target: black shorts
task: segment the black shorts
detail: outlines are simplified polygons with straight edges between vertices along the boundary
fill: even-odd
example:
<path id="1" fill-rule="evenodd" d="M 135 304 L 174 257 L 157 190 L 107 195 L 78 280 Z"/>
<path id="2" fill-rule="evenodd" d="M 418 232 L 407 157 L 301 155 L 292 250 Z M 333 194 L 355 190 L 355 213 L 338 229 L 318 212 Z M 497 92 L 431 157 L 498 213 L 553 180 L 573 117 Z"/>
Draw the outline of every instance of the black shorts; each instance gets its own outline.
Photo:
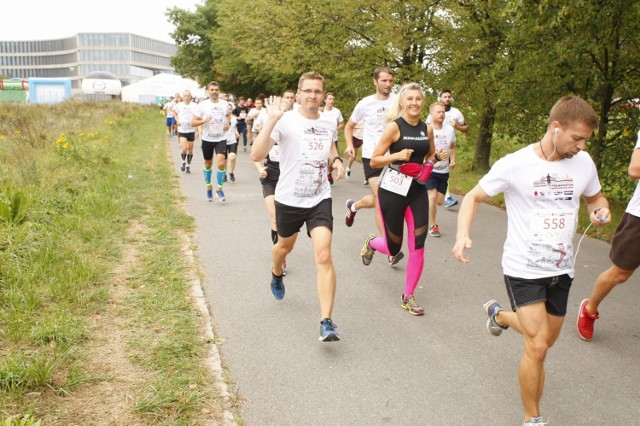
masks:
<path id="1" fill-rule="evenodd" d="M 261 179 L 263 195 L 263 198 L 267 198 L 269 196 L 273 196 L 275 195 L 276 183 L 274 183 L 267 181 L 263 182 L 263 180 Z"/>
<path id="2" fill-rule="evenodd" d="M 213 142 L 203 140 L 201 148 L 202 148 L 203 156 L 205 161 L 212 160 L 214 152 L 219 155 L 226 155 L 226 140 L 219 141 Z"/>
<path id="3" fill-rule="evenodd" d="M 448 183 L 449 173 L 442 173 L 432 172 L 426 184 L 427 191 L 428 190 L 436 189 L 440 194 L 446 194 Z"/>
<path id="4" fill-rule="evenodd" d="M 355 137 L 352 137 L 352 141 L 354 150 L 355 150 L 361 147 L 363 143 L 363 140 Z"/>
<path id="5" fill-rule="evenodd" d="M 232 153 L 237 154 L 237 145 L 239 144 L 235 143 L 229 144 L 227 142 L 226 149 L 227 154 Z"/>
<path id="6" fill-rule="evenodd" d="M 370 165 L 371 160 L 366 158 L 362 158 L 364 173 L 365 179 L 369 180 L 370 178 L 379 177 L 382 171 L 382 168 L 378 169 L 372 169 Z"/>
<path id="7" fill-rule="evenodd" d="M 640 250 L 638 250 L 638 241 L 640 241 L 640 218 L 625 212 L 619 223 L 612 241 L 610 252 L 610 260 L 618 267 L 625 270 L 634 271 L 640 266 Z"/>
<path id="8" fill-rule="evenodd" d="M 284 238 L 290 237 L 299 232 L 303 224 L 306 222 L 307 234 L 309 236 L 312 229 L 319 226 L 324 226 L 333 231 L 332 201 L 331 197 L 323 200 L 315 206 L 310 208 L 299 208 L 286 205 L 275 201 L 276 223 L 278 235 Z"/>
<path id="9" fill-rule="evenodd" d="M 519 307 L 538 302 L 545 302 L 547 313 L 554 316 L 564 317 L 566 315 L 569 292 L 573 280 L 567 273 L 559 276 L 535 279 L 529 279 L 513 277 L 504 274 L 504 280 L 509 297 L 512 309 L 515 312 Z"/>
<path id="10" fill-rule="evenodd" d="M 194 142 L 195 138 L 195 132 L 190 132 L 186 133 L 178 132 L 178 137 L 187 139 L 188 142 Z"/>
<path id="11" fill-rule="evenodd" d="M 266 170 L 267 174 L 266 178 L 259 179 L 261 184 L 263 187 L 263 197 L 265 198 L 270 195 L 274 195 L 276 186 L 278 182 L 280 174 L 279 162 L 274 162 L 267 159 L 266 164 Z"/>

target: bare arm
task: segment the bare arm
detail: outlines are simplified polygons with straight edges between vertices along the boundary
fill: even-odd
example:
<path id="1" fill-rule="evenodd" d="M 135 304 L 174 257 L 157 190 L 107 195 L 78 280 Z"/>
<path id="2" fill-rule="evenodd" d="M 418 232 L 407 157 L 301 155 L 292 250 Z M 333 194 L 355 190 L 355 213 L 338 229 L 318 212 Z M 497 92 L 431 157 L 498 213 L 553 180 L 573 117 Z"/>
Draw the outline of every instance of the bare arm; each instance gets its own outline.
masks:
<path id="1" fill-rule="evenodd" d="M 628 173 L 631 178 L 635 180 L 640 180 L 640 148 L 637 149 L 634 149 L 630 163 Z"/>
<path id="2" fill-rule="evenodd" d="M 345 141 L 346 143 L 346 148 L 344 154 L 350 156 L 348 157 L 355 158 L 355 151 L 353 147 L 353 132 L 356 125 L 350 118 L 344 128 Z"/>
<path id="3" fill-rule="evenodd" d="M 340 159 L 340 155 L 336 147 L 336 143 L 331 143 L 329 158 L 329 167 L 333 167 L 338 172 L 337 177 L 338 180 L 343 178 L 345 173 L 342 160 Z"/>
<path id="4" fill-rule="evenodd" d="M 372 168 L 381 168 L 396 161 L 407 161 L 413 152 L 413 149 L 407 149 L 391 154 L 387 154 L 388 151 L 392 144 L 399 140 L 400 136 L 400 131 L 396 122 L 391 122 L 386 125 L 379 141 L 375 148 L 371 158 L 370 164 Z"/>
<path id="5" fill-rule="evenodd" d="M 479 205 L 488 199 L 489 195 L 477 184 L 470 192 L 465 195 L 458 214 L 456 241 L 452 251 L 455 258 L 463 263 L 467 263 L 470 261 L 464 255 L 464 250 L 472 248 L 472 241 L 470 238 L 470 232 L 472 223 L 476 215 Z"/>
<path id="6" fill-rule="evenodd" d="M 265 101 L 267 105 L 267 111 L 268 117 L 256 139 L 251 150 L 251 161 L 258 162 L 264 159 L 275 143 L 275 142 L 270 136 L 278 121 L 280 120 L 287 108 L 288 101 L 284 100 L 280 97 L 275 97 Z"/>

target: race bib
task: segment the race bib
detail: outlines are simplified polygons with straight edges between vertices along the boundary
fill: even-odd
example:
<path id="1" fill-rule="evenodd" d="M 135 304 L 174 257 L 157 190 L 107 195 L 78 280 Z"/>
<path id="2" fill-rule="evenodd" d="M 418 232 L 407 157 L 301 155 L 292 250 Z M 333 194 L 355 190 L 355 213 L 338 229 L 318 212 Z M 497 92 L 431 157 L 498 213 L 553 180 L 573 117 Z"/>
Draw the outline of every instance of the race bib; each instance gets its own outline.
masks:
<path id="1" fill-rule="evenodd" d="M 555 209 L 551 210 L 543 209 L 536 209 L 531 211 L 529 226 L 529 236 L 530 242 L 537 242 L 549 244 L 570 243 L 573 239 L 575 232 L 576 211 L 572 209 Z"/>
<path id="2" fill-rule="evenodd" d="M 326 161 L 328 156 L 329 149 L 332 142 L 328 136 L 323 134 L 305 134 L 302 136 L 301 157 L 302 159 L 308 161 Z"/>
<path id="3" fill-rule="evenodd" d="M 404 196 L 406 196 L 408 192 L 412 182 L 413 178 L 388 167 L 386 167 L 380 179 L 380 187 L 391 192 Z"/>

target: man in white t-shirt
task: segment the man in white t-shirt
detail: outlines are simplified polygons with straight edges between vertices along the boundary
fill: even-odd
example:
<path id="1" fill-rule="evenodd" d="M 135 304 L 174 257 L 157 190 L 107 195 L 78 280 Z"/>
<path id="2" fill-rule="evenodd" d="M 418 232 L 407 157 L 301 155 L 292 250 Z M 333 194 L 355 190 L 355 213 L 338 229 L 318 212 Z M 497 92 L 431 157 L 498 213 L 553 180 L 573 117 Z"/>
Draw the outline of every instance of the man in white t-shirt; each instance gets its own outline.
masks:
<path id="1" fill-rule="evenodd" d="M 371 193 L 356 201 L 350 199 L 346 201 L 347 212 L 345 218 L 346 225 L 350 227 L 353 223 L 358 210 L 364 208 L 377 208 L 378 177 L 383 169 L 373 169 L 370 165 L 370 159 L 376 146 L 379 141 L 387 121 L 386 114 L 396 95 L 392 93 L 394 75 L 394 71 L 387 67 L 379 67 L 374 70 L 373 82 L 376 88 L 376 93 L 362 99 L 355 107 L 350 118 L 347 123 L 344 130 L 346 146 L 345 154 L 352 158 L 356 157 L 353 142 L 353 133 L 357 124 L 363 121 L 363 141 L 361 158 L 362 158 L 365 179 L 369 186 Z M 405 256 L 401 250 L 395 257 L 388 258 L 390 265 L 394 265 Z M 375 214 L 376 223 L 380 235 L 384 234 L 379 214 Z"/>
<path id="2" fill-rule="evenodd" d="M 469 127 L 465 122 L 464 116 L 460 110 L 451 105 L 453 101 L 452 92 L 448 89 L 442 89 L 438 96 L 438 102 L 442 102 L 445 106 L 445 122 L 451 125 L 455 130 L 467 134 Z M 458 204 L 457 200 L 450 196 L 448 189 L 447 188 L 444 204 L 445 208 L 449 208 Z M 432 120 L 430 116 L 428 116 L 426 122 L 430 125 Z"/>
<path id="3" fill-rule="evenodd" d="M 639 182 L 613 237 L 610 251 L 611 267 L 599 275 L 595 282 L 590 298 L 582 300 L 578 313 L 577 328 L 579 335 L 583 340 L 588 341 L 592 339 L 595 320 L 599 318 L 598 308 L 600 304 L 616 285 L 626 282 L 640 265 L 640 250 L 638 250 L 638 241 L 640 241 L 640 184 Z M 628 170 L 629 176 L 635 180 L 640 179 L 640 132 L 639 130 L 637 141 L 633 152 Z"/>
<path id="4" fill-rule="evenodd" d="M 225 175 L 226 175 L 226 146 L 227 132 L 230 127 L 230 120 L 231 110 L 229 104 L 225 101 L 220 99 L 220 88 L 217 82 L 213 81 L 208 84 L 207 89 L 210 98 L 198 104 L 198 107 L 192 119 L 192 125 L 195 127 L 202 125 L 202 131 L 201 135 L 202 143 L 202 149 L 204 160 L 203 174 L 207 188 L 207 199 L 210 203 L 213 199 L 212 169 L 213 165 L 213 157 L 215 152 L 217 170 L 216 171 L 216 179 L 217 185 L 216 196 L 219 201 L 226 201 L 225 195 L 222 189 Z"/>
<path id="5" fill-rule="evenodd" d="M 437 207 L 443 204 L 448 184 L 449 174 L 449 170 L 455 167 L 456 139 L 456 133 L 455 128 L 445 121 L 445 105 L 441 102 L 435 102 L 430 107 L 430 114 L 431 124 L 430 126 L 433 130 L 435 153 L 432 159 L 434 162 L 434 168 L 426 184 L 428 192 L 429 200 L 429 235 L 436 237 L 441 237 L 440 230 L 436 220 Z"/>
<path id="6" fill-rule="evenodd" d="M 173 112 L 174 107 L 177 103 L 174 97 L 169 97 L 168 101 L 163 105 L 163 109 L 166 119 L 166 124 L 169 137 L 174 135 L 176 121 Z"/>
<path id="7" fill-rule="evenodd" d="M 272 267 L 271 290 L 276 300 L 281 300 L 285 293 L 282 265 L 285 258 L 292 251 L 301 227 L 306 223 L 307 233 L 312 240 L 317 271 L 317 288 L 321 313 L 320 341 L 336 341 L 340 339 L 337 329 L 331 318 L 336 286 L 336 276 L 331 255 L 332 232 L 333 226 L 331 189 L 328 179 L 329 166 L 333 166 L 337 171 L 338 180 L 344 176 L 342 161 L 333 142 L 337 129 L 336 121 L 319 111 L 324 92 L 324 77 L 314 72 L 308 72 L 301 76 L 298 83 L 298 97 L 301 106 L 298 110 L 284 111 L 290 107 L 290 103 L 277 96 L 268 102 L 268 117 L 252 148 L 251 159 L 255 162 L 262 161 L 274 145 L 278 143 L 280 174 L 275 192 L 276 223 L 278 238 L 272 250 Z"/>
<path id="8" fill-rule="evenodd" d="M 195 140 L 196 128 L 191 125 L 191 120 L 199 105 L 192 101 L 192 93 L 188 90 L 184 90 L 182 97 L 182 101 L 173 107 L 172 109 L 178 130 L 178 138 L 181 148 L 181 159 L 182 157 L 181 171 L 190 174 L 191 172 L 190 166 L 192 161 L 194 144 Z"/>
<path id="9" fill-rule="evenodd" d="M 332 92 L 327 92 L 325 95 L 325 106 L 320 110 L 324 113 L 327 114 L 337 121 L 337 131 L 334 142 L 336 144 L 336 148 L 338 148 L 338 135 L 339 131 L 343 129 L 345 125 L 343 116 L 340 110 L 334 106 L 335 100 L 335 94 Z M 332 170 L 330 168 L 329 175 L 329 180 L 330 184 L 333 184 Z"/>
<path id="10" fill-rule="evenodd" d="M 574 276 L 574 259 L 573 240 L 576 230 L 581 196 L 585 199 L 591 222 L 597 227 L 607 225 L 611 221 L 608 202 L 602 194 L 596 167 L 590 156 L 583 150 L 598 124 L 598 115 L 587 102 L 577 96 L 564 96 L 554 105 L 550 113 L 547 131 L 541 140 L 497 161 L 490 170 L 464 198 L 458 216 L 458 230 L 453 256 L 464 263 L 469 263 L 463 252 L 472 246 L 470 235 L 471 225 L 479 204 L 500 193 L 504 193 L 508 219 L 508 231 L 503 250 L 502 263 L 505 283 L 513 312 L 504 311 L 495 300 L 485 301 L 484 308 L 488 316 L 486 326 L 490 335 L 497 336 L 510 327 L 523 335 L 524 350 L 519 367 L 519 381 L 524 412 L 524 426 L 543 424 L 539 406 L 544 384 L 544 361 L 548 350 L 558 338 L 565 317 L 569 292 Z M 494 396 L 499 397 L 500 390 L 493 390 Z M 496 348 L 496 357 L 501 355 Z"/>

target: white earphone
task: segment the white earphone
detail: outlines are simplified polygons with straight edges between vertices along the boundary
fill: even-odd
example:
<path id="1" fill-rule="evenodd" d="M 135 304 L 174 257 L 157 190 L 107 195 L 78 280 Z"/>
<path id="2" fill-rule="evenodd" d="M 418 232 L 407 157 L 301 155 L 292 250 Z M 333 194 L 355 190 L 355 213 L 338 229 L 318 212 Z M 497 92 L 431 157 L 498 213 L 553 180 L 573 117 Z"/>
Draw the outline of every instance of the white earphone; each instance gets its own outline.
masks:
<path id="1" fill-rule="evenodd" d="M 555 134 L 557 134 L 559 129 L 557 126 L 555 129 Z"/>

